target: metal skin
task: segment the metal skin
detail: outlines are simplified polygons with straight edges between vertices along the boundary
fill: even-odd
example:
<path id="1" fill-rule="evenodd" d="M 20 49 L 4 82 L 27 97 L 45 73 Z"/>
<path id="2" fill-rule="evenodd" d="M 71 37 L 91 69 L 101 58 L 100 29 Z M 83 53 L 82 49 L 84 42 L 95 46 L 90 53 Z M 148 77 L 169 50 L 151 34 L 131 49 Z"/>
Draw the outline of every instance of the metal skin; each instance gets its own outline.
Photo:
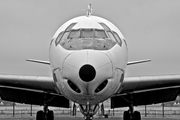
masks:
<path id="1" fill-rule="evenodd" d="M 124 41 L 124 38 L 121 33 L 113 24 L 106 20 L 102 18 L 94 16 L 81 16 L 70 20 L 61 26 L 57 31 L 54 36 L 49 50 L 50 52 L 50 66 L 51 64 L 53 74 L 58 78 L 55 80 L 57 91 L 72 101 L 79 104 L 83 105 L 87 105 L 87 103 L 91 105 L 99 104 L 112 96 L 121 86 L 124 78 L 121 78 L 124 74 L 127 63 L 127 47 Z M 78 23 L 73 29 L 89 28 L 98 29 L 104 29 L 97 23 L 100 22 L 106 24 L 109 28 L 116 32 L 122 40 L 122 45 L 120 46 L 117 42 L 110 50 L 95 50 L 91 49 L 73 50 L 67 50 L 63 48 L 60 44 L 56 45 L 55 41 L 59 33 L 66 29 L 70 24 L 76 22 Z M 95 78 L 89 82 L 86 82 L 81 79 L 79 75 L 79 71 L 82 66 L 87 64 L 93 66 L 96 72 Z M 68 79 L 73 83 L 80 89 L 80 93 L 75 92 L 68 84 Z M 107 79 L 108 81 L 107 85 L 99 92 L 95 92 L 96 88 Z"/>

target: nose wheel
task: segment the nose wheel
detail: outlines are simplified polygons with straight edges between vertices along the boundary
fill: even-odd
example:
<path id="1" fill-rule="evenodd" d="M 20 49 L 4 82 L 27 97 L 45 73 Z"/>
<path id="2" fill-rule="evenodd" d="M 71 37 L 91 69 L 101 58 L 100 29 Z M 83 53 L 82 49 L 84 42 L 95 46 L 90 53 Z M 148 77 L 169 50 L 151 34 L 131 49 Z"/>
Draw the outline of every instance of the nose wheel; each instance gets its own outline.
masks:
<path id="1" fill-rule="evenodd" d="M 86 116 L 85 115 L 84 120 L 92 120 L 93 118 L 93 116 L 89 115 L 90 116 Z"/>
<path id="2" fill-rule="evenodd" d="M 93 118 L 93 114 L 94 116 L 97 112 L 99 108 L 99 105 L 98 104 L 94 105 L 90 105 L 89 103 L 86 105 L 78 105 L 80 106 L 80 110 L 81 112 L 84 116 L 84 120 L 92 120 Z"/>

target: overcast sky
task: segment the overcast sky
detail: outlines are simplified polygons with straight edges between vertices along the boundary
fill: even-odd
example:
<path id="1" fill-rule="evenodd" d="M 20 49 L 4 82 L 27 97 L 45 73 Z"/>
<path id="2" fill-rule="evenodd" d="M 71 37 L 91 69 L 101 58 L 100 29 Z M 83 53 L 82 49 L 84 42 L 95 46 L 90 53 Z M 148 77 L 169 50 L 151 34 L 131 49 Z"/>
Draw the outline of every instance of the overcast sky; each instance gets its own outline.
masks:
<path id="1" fill-rule="evenodd" d="M 72 18 L 81 15 L 85 15 L 85 11 L 82 9 L 86 9 L 88 4 L 91 3 L 93 8 L 93 14 L 104 18 L 112 22 L 120 29 L 127 41 L 129 50 L 129 61 L 145 59 L 152 59 L 152 62 L 128 66 L 126 76 L 162 75 L 169 74 L 180 74 L 180 4 L 180 0 L 51 0 L 0 0 L 0 73 L 5 74 L 32 75 L 51 76 L 50 66 L 26 62 L 25 59 L 30 58 L 44 60 L 49 60 L 49 55 L 48 50 L 51 39 L 55 32 L 63 23 Z"/>

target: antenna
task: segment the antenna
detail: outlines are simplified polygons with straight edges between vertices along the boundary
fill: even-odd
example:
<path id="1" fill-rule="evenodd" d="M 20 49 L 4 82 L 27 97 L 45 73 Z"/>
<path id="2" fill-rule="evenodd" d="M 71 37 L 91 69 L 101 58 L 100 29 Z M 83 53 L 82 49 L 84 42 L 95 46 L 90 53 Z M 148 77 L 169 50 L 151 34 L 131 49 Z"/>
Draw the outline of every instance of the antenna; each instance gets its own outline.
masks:
<path id="1" fill-rule="evenodd" d="M 89 4 L 87 10 L 86 8 L 86 13 L 87 17 L 92 15 L 92 6 L 93 5 Z"/>

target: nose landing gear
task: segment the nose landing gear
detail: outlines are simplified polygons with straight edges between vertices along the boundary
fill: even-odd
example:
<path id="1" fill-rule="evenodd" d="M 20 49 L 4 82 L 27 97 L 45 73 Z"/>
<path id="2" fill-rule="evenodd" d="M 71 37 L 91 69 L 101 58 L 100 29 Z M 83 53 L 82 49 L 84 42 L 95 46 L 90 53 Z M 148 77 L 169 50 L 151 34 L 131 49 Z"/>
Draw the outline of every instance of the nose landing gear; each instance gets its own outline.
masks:
<path id="1" fill-rule="evenodd" d="M 86 104 L 88 105 L 80 105 L 80 110 L 81 112 L 84 116 L 84 120 L 92 120 L 93 118 L 93 114 L 94 116 L 97 112 L 99 108 L 99 105 L 98 104 L 94 105 Z"/>

